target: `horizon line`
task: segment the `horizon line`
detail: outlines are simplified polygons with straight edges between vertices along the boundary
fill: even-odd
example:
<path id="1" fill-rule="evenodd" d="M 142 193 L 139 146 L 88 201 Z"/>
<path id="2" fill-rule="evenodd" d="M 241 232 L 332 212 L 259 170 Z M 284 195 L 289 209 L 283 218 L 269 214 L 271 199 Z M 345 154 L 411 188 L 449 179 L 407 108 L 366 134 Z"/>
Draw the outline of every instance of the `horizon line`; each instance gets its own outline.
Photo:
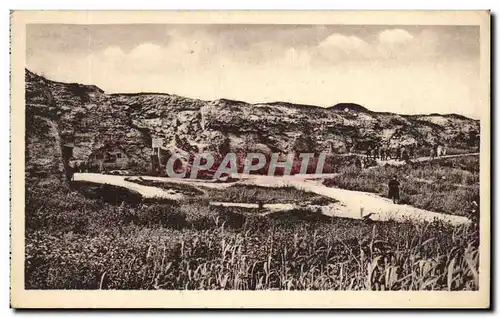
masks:
<path id="1" fill-rule="evenodd" d="M 66 82 L 54 80 L 38 73 L 32 71 L 25 66 L 25 73 L 28 72 L 51 82 L 62 84 L 74 84 L 95 87 L 107 95 L 165 95 L 176 96 L 194 100 L 209 102 L 216 101 L 222 101 L 224 100 L 242 103 L 249 105 L 269 105 L 282 103 L 289 104 L 293 106 L 309 108 L 318 108 L 327 110 L 339 105 L 346 104 L 357 105 L 362 107 L 367 110 L 368 113 L 385 114 L 391 114 L 403 116 L 436 116 L 436 115 L 445 117 L 448 116 L 460 116 L 470 120 L 481 121 L 479 119 L 457 113 L 396 113 L 388 111 L 373 111 L 363 105 L 356 102 L 350 101 L 339 102 L 329 106 L 324 106 L 309 104 L 296 103 L 288 101 L 279 100 L 273 101 L 252 103 L 241 100 L 230 98 L 222 97 L 215 99 L 205 99 L 197 98 L 165 92 L 149 92 L 145 91 L 139 92 L 108 92 L 94 84 L 86 84 L 79 82 Z M 341 111 L 339 110 L 331 110 L 334 111 Z"/>

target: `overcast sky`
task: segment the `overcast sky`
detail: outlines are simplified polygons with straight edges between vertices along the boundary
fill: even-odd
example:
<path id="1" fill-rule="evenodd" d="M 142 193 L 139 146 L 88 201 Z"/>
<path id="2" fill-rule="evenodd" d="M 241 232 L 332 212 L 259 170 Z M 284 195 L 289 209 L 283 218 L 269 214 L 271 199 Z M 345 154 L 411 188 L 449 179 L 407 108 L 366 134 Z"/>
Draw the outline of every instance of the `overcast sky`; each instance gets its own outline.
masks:
<path id="1" fill-rule="evenodd" d="M 297 103 L 330 106 L 340 102 L 356 102 L 372 110 L 402 113 L 459 113 L 479 119 L 479 28 L 468 26 L 357 26 L 335 25 L 27 25 L 27 68 L 56 81 L 75 82 L 97 85 L 107 92 L 164 92 L 208 100 L 228 98 L 252 102 L 287 101 Z"/>

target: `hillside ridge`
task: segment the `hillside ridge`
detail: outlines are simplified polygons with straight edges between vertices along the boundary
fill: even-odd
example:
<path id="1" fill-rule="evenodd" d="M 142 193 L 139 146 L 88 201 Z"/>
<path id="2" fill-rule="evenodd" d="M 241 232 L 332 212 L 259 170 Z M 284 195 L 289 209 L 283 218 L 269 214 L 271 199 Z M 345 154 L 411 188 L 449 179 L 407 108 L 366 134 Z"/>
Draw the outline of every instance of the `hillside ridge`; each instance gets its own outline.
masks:
<path id="1" fill-rule="evenodd" d="M 85 161 L 97 150 L 107 147 L 122 149 L 130 165 L 146 171 L 151 164 L 152 140 L 163 138 L 162 152 L 166 155 L 179 151 L 196 152 L 208 151 L 222 155 L 229 151 L 294 153 L 299 152 L 312 152 L 345 153 L 351 150 L 362 151 L 373 145 L 383 145 L 389 147 L 408 144 L 417 144 L 423 147 L 438 143 L 457 148 L 466 148 L 478 144 L 479 121 L 458 114 L 438 115 L 404 115 L 371 111 L 360 105 L 352 103 L 341 103 L 329 108 L 283 102 L 259 103 L 254 104 L 225 98 L 209 101 L 163 93 L 119 93 L 107 94 L 98 86 L 52 81 L 26 69 L 27 167 L 43 167 L 47 172 L 61 170 L 60 153 L 49 149 L 58 149 L 66 144 L 71 144 L 74 159 Z"/>

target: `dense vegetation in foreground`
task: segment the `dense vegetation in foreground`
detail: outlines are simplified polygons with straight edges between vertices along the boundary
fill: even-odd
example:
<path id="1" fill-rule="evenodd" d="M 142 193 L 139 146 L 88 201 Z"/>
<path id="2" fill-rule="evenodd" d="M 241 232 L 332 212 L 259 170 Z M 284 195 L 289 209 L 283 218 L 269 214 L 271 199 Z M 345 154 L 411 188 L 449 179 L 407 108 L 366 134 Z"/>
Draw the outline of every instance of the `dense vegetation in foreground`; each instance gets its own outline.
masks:
<path id="1" fill-rule="evenodd" d="M 113 204 L 100 198 L 89 198 L 76 191 L 57 184 L 37 185 L 30 182 L 26 188 L 26 250 L 25 285 L 27 289 L 279 289 L 302 290 L 306 289 L 399 290 L 474 290 L 478 288 L 478 233 L 474 227 L 453 227 L 438 223 L 427 224 L 395 223 L 391 222 L 368 224 L 358 220 L 335 218 L 299 210 L 264 217 L 235 210 L 210 207 L 203 200 L 176 204 L 166 204 L 133 202 Z"/>
<path id="2" fill-rule="evenodd" d="M 449 158 L 423 162 L 411 163 L 406 165 L 377 167 L 370 169 L 361 170 L 351 167 L 343 170 L 341 174 L 325 181 L 324 185 L 333 186 L 345 189 L 377 193 L 383 196 L 387 196 L 388 192 L 387 184 L 391 177 L 397 175 L 401 185 L 401 203 L 432 211 L 465 216 L 470 216 L 470 203 L 474 200 L 479 203 L 479 156 L 465 156 L 463 157 Z"/>

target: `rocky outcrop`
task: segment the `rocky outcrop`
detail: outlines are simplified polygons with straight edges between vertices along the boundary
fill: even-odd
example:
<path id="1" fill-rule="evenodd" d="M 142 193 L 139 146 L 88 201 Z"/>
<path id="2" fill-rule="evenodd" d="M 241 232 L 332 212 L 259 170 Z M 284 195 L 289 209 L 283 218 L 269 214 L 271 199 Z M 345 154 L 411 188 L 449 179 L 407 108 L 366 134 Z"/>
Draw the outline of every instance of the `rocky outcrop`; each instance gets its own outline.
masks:
<path id="1" fill-rule="evenodd" d="M 26 70 L 27 171 L 43 170 L 49 173 L 61 173 L 62 166 L 60 151 L 61 145 L 70 142 L 74 144 L 73 157 L 85 161 L 93 151 L 107 145 L 121 147 L 138 169 L 149 170 L 152 138 L 164 138 L 164 152 L 174 152 L 182 150 L 190 152 L 210 151 L 221 153 L 238 150 L 249 151 L 277 151 L 285 153 L 299 151 L 303 148 L 313 152 L 327 151 L 342 153 L 353 146 L 362 149 L 373 143 L 382 143 L 388 145 L 408 144 L 416 142 L 424 146 L 436 142 L 459 148 L 466 148 L 475 143 L 479 132 L 479 121 L 457 115 L 405 115 L 372 112 L 358 104 L 340 104 L 330 108 L 324 108 L 308 105 L 299 105 L 283 102 L 252 104 L 240 101 L 221 99 L 213 101 L 206 101 L 167 94 L 148 93 L 128 94 L 107 94 L 96 86 L 52 81 Z"/>
<path id="2" fill-rule="evenodd" d="M 27 178 L 36 177 L 43 179 L 59 179 L 63 177 L 64 170 L 61 151 L 61 145 L 60 130 L 57 121 L 58 113 L 58 109 L 51 91 L 46 84 L 46 80 L 28 71 L 25 76 L 26 88 L 26 116 L 25 123 L 26 127 L 25 144 L 25 157 L 26 167 L 25 172 Z"/>

